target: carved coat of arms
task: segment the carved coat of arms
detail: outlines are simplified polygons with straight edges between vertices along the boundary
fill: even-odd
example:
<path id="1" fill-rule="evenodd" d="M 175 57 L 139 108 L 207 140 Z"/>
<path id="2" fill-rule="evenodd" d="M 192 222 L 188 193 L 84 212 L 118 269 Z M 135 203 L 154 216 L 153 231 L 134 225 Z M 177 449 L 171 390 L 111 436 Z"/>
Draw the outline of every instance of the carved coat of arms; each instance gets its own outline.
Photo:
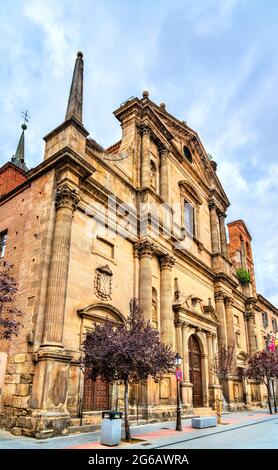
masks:
<path id="1" fill-rule="evenodd" d="M 112 278 L 113 274 L 112 271 L 108 265 L 104 265 L 106 266 L 99 266 L 96 270 L 95 276 L 94 287 L 95 295 L 103 300 L 107 300 L 111 299 L 112 289 Z"/>

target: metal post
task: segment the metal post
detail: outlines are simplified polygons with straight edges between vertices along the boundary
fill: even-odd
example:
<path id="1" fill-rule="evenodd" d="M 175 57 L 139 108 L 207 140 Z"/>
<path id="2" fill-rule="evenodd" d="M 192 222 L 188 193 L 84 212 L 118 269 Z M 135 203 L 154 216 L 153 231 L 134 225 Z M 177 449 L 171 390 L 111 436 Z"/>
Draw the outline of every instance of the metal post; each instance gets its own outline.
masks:
<path id="1" fill-rule="evenodd" d="M 177 402 L 176 419 L 176 431 L 182 431 L 181 414 L 180 396 L 180 390 L 179 381 L 178 379 L 176 380 L 177 386 Z"/>

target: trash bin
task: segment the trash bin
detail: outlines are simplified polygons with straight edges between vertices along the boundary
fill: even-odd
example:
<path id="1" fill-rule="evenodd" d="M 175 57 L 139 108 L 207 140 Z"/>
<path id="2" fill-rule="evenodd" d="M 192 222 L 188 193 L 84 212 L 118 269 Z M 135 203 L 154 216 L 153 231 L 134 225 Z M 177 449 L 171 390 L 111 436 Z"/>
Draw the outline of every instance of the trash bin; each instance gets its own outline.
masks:
<path id="1" fill-rule="evenodd" d="M 103 411 L 102 414 L 101 437 L 101 443 L 108 446 L 112 446 L 120 444 L 121 438 L 122 412 L 112 411 Z"/>

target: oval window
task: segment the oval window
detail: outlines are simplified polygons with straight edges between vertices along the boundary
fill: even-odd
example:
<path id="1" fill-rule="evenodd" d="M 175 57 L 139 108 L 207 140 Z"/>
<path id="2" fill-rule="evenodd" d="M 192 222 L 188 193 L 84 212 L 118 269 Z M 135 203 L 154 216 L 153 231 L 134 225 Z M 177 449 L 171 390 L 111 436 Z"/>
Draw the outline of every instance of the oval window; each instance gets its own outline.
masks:
<path id="1" fill-rule="evenodd" d="M 183 147 L 183 152 L 186 159 L 191 163 L 192 163 L 193 159 L 192 160 L 192 155 L 188 147 L 186 146 Z"/>

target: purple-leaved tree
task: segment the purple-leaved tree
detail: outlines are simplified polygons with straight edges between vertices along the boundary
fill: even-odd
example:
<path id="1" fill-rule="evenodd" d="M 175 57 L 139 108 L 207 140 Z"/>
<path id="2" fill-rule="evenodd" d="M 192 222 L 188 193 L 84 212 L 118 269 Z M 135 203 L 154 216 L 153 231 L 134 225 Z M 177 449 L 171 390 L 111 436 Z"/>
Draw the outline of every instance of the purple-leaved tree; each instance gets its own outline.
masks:
<path id="1" fill-rule="evenodd" d="M 130 299 L 130 313 L 125 324 L 120 324 L 108 321 L 102 324 L 96 324 L 93 331 L 88 332 L 83 343 L 83 352 L 84 350 L 83 364 L 89 372 L 91 378 L 94 380 L 99 376 L 104 380 L 113 383 L 124 384 L 125 436 L 127 441 L 131 440 L 131 436 L 128 418 L 128 397 L 129 385 L 138 383 L 145 380 L 150 376 L 159 381 L 164 375 L 174 370 L 174 360 L 175 356 L 170 347 L 165 345 L 161 342 L 158 330 L 154 329 L 151 324 L 143 319 L 137 299 Z"/>
<path id="2" fill-rule="evenodd" d="M 22 315 L 22 312 L 13 306 L 18 289 L 16 281 L 11 274 L 12 265 L 6 262 L 2 262 L 0 265 L 0 340 L 3 339 L 9 340 L 13 336 L 17 336 L 22 325 L 17 318 Z"/>
<path id="3" fill-rule="evenodd" d="M 254 354 L 249 356 L 246 361 L 244 372 L 244 376 L 248 379 L 255 381 L 259 383 L 263 383 L 266 385 L 268 398 L 269 411 L 272 415 L 271 397 L 271 393 L 270 386 L 271 380 L 278 377 L 278 351 L 259 351 Z"/>

